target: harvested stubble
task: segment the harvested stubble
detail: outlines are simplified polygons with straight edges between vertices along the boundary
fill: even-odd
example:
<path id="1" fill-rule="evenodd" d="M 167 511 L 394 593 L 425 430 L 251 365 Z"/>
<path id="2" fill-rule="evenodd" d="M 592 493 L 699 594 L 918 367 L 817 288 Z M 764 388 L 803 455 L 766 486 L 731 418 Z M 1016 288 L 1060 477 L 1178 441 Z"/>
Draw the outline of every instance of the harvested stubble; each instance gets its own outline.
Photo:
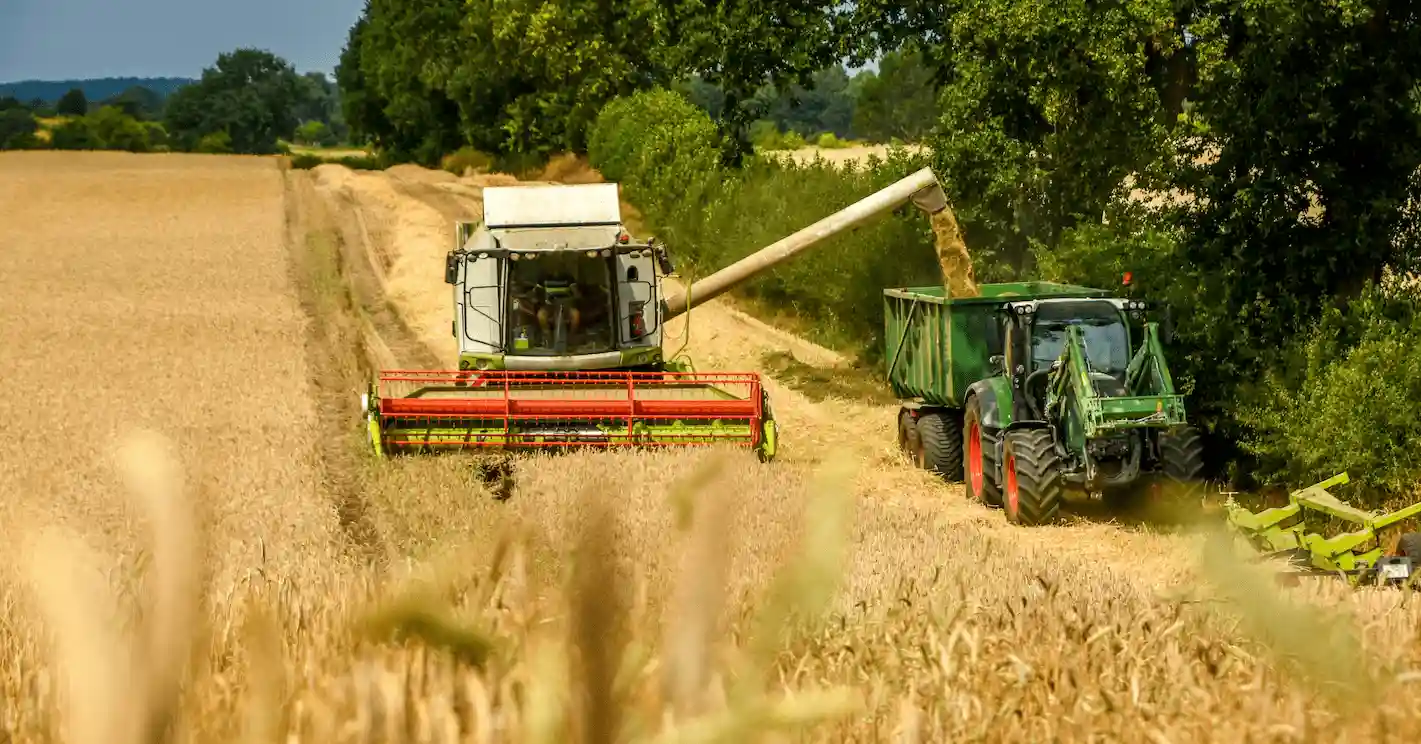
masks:
<path id="1" fill-rule="evenodd" d="M 465 458 L 406 459 L 377 463 L 339 457 L 357 423 L 344 407 L 360 304 L 342 298 L 333 236 L 316 234 L 298 240 L 297 267 L 311 319 L 303 342 L 279 260 L 280 219 L 229 212 L 201 245 L 214 252 L 260 230 L 239 260 L 191 261 L 185 278 L 154 273 L 143 281 L 200 286 L 214 270 L 244 278 L 243 291 L 267 300 L 264 344 L 236 343 L 214 352 L 194 326 L 178 322 L 139 324 L 144 337 L 117 337 L 230 389 L 260 383 L 287 408 L 274 419 L 234 403 L 222 409 L 195 389 L 148 410 L 146 423 L 175 433 L 196 501 L 150 499 L 141 519 L 171 523 L 166 543 L 146 540 L 105 497 L 101 439 L 90 453 L 64 448 L 82 433 L 56 418 L 26 432 L 72 468 L 5 482 L 7 499 L 102 534 L 126 562 L 96 557 L 122 595 L 145 609 L 134 629 L 171 628 L 162 638 L 196 640 L 195 665 L 178 709 L 180 739 L 196 741 L 543 741 L 750 740 L 768 728 L 805 724 L 811 740 L 1388 741 L 1421 731 L 1421 708 L 1405 693 L 1352 705 L 1317 694 L 1241 631 L 1260 624 L 1283 643 L 1308 614 L 1256 602 L 1219 607 L 1211 596 L 1267 596 L 1225 568 L 1222 593 L 1164 599 L 1121 557 L 1121 546 L 1160 561 L 1165 539 L 1093 524 L 1010 531 L 981 509 L 941 501 L 946 489 L 841 431 L 866 412 L 841 401 L 818 405 L 776 389 L 810 448 L 767 468 L 742 453 L 601 454 L 519 459 L 513 500 L 494 503 Z M 42 625 L 26 594 L 8 589 L 0 613 L 6 729 L 16 740 L 157 741 L 157 735 L 121 737 L 120 718 L 163 720 L 162 664 L 121 682 L 119 662 L 75 655 L 68 670 L 96 683 L 55 726 L 41 631 L 85 627 L 72 602 L 52 602 L 54 624 Z M 279 201 L 280 183 L 257 160 L 104 158 L 44 162 L 43 166 L 77 182 L 181 164 L 168 199 L 181 223 L 199 208 L 227 210 L 232 203 L 203 204 L 191 182 L 212 175 Z M 1384 677 L 1416 663 L 1417 612 L 1393 608 L 1359 635 L 1365 656 L 1300 655 L 1314 674 Z M 137 593 L 141 566 L 150 586 L 181 587 L 183 504 L 197 509 L 196 549 L 212 566 L 202 617 L 185 625 L 180 602 L 162 604 Z M 7 339 L 56 358 L 29 368 L 23 381 L 38 393 L 56 391 L 61 381 L 35 371 L 57 369 L 66 316 L 16 316 L 6 306 Z M 77 200 L 31 170 L 25 192 L 66 202 L 25 204 L 33 213 L 110 214 L 102 229 L 119 231 L 112 190 Z M 200 410 L 233 427 L 260 418 L 269 447 L 192 443 L 184 409 Z M 110 268 L 139 274 L 150 245 L 132 227 L 103 254 Z M 30 251 L 23 287 L 80 296 L 88 287 L 51 281 L 40 250 Z M 63 229 L 4 214 L 9 251 Z M 720 325 L 721 359 L 745 353 L 747 326 Z M 72 417 L 127 415 L 124 387 Z M 819 462 L 864 465 L 824 481 L 816 477 Z M 204 354 L 248 354 L 236 370 L 205 362 Z M 286 355 L 286 377 L 256 362 L 259 354 Z M 1347 601 L 1336 588 L 1305 595 L 1319 605 Z M 16 161 L 0 160 L 0 189 L 13 186 Z M 320 470 L 291 464 L 308 450 L 325 456 Z M 137 493 L 160 497 L 165 481 L 138 481 Z M 164 306 L 178 320 L 205 299 Z M 71 632 L 67 648 L 102 648 Z M 1230 616 L 1240 607 L 1254 624 L 1240 627 Z M 197 248 L 180 241 L 163 246 L 169 254 Z M 696 322 L 729 323 L 711 309 Z M 92 476 L 64 488 L 74 468 Z M 287 195 L 308 208 L 298 184 Z"/>

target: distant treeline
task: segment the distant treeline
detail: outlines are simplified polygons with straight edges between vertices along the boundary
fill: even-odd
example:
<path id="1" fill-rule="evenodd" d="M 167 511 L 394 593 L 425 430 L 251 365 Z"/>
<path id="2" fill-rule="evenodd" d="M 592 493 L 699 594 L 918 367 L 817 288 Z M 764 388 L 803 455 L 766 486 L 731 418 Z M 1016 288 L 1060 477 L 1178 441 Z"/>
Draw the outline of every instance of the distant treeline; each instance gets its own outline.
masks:
<path id="1" fill-rule="evenodd" d="M 214 153 L 270 154 L 280 150 L 282 141 L 327 146 L 344 142 L 348 133 L 335 83 L 320 72 L 297 73 L 287 61 L 262 50 L 240 49 L 223 55 L 195 81 L 172 78 L 11 84 L 21 95 L 0 95 L 0 149 L 125 150 L 139 152 L 172 150 Z M 41 89 L 52 92 L 65 85 L 72 85 L 52 100 L 25 96 Z M 110 91 L 122 84 L 129 84 L 101 98 L 93 98 L 87 90 Z"/>
<path id="2" fill-rule="evenodd" d="M 54 104 L 72 90 L 78 89 L 90 100 L 101 100 L 114 97 L 134 88 L 143 88 L 161 97 L 165 97 L 184 85 L 195 82 L 193 78 L 170 77 L 114 77 L 110 78 L 80 79 L 56 81 L 29 80 L 5 83 L 0 83 L 0 98 L 13 98 L 29 103 Z"/>

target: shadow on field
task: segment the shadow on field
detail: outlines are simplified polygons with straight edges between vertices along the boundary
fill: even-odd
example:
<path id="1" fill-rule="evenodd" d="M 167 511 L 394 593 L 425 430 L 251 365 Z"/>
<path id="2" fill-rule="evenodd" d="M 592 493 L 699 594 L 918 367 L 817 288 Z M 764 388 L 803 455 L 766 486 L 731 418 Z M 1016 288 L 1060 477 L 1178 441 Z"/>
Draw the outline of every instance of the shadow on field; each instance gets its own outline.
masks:
<path id="1" fill-rule="evenodd" d="M 890 405 L 898 402 L 888 385 L 870 370 L 860 367 L 818 367 L 801 361 L 789 353 L 777 351 L 762 355 L 761 362 L 767 374 L 815 402 L 821 402 L 829 398 L 853 400 L 871 404 Z"/>

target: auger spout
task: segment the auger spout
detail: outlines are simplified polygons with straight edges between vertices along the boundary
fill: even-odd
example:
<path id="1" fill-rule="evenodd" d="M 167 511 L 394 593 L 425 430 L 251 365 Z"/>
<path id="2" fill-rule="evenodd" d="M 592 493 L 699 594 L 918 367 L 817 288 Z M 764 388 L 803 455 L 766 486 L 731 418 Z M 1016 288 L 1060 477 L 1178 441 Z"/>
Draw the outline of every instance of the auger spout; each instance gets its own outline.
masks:
<path id="1" fill-rule="evenodd" d="M 931 169 L 925 167 L 885 188 L 818 221 L 736 262 L 693 284 L 684 292 L 666 299 L 663 317 L 668 320 L 716 297 L 826 239 L 858 225 L 879 214 L 896 208 L 910 201 L 928 214 L 936 214 L 947 207 L 946 196 Z"/>

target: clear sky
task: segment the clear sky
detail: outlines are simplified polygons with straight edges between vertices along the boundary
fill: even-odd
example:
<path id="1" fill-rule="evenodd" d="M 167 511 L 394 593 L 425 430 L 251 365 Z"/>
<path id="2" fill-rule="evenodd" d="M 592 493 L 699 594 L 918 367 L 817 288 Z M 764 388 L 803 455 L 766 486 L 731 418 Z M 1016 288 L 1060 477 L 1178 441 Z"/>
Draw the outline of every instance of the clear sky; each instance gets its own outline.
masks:
<path id="1" fill-rule="evenodd" d="M 333 72 L 348 31 L 363 10 L 364 0 L 79 0 L 0 0 L 0 82 L 115 77 L 196 77 L 222 53 L 241 47 L 262 48 L 286 59 L 300 72 L 314 71 Z"/>

